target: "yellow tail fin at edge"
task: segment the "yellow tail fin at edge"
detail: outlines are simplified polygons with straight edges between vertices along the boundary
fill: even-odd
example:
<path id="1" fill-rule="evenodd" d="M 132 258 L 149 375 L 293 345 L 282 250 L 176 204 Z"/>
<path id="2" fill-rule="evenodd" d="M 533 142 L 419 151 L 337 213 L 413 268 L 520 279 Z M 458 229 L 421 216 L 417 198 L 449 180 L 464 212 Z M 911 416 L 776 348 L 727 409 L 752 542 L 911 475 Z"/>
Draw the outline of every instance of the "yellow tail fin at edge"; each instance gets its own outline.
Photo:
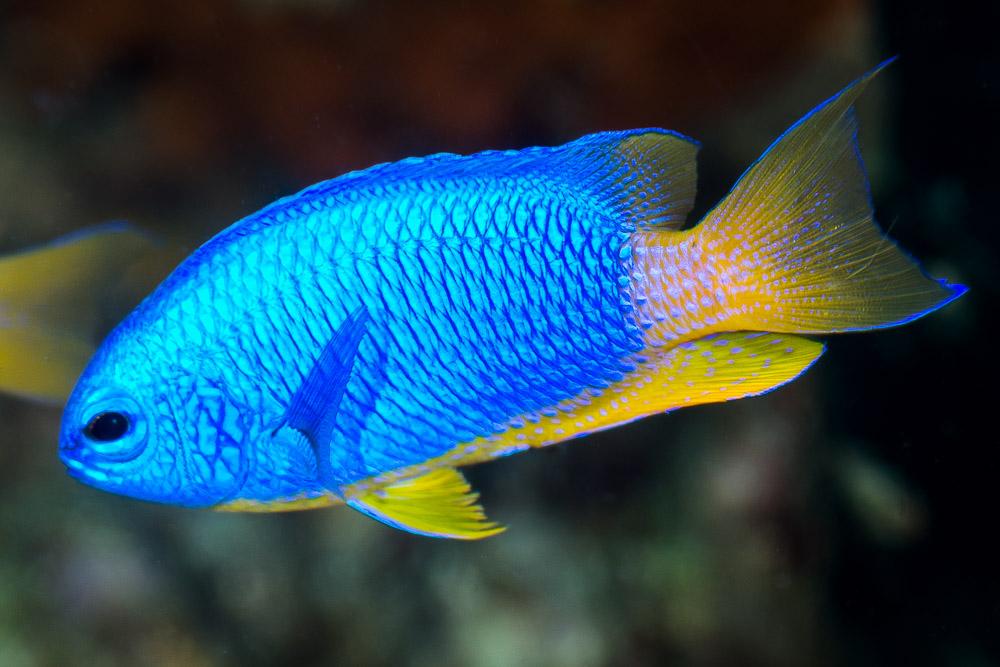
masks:
<path id="1" fill-rule="evenodd" d="M 705 251 L 704 263 L 716 267 L 729 294 L 728 310 L 734 314 L 723 328 L 798 333 L 828 333 L 864 330 L 900 325 L 938 309 L 964 293 L 965 287 L 931 279 L 879 229 L 874 219 L 868 183 L 856 138 L 857 126 L 853 105 L 870 81 L 891 61 L 885 62 L 821 104 L 790 128 L 748 169 L 725 198 L 690 233 L 690 242 Z"/>
<path id="2" fill-rule="evenodd" d="M 94 349 L 95 329 L 101 318 L 103 302 L 109 300 L 109 294 L 122 289 L 122 282 L 129 282 L 128 269 L 151 256 L 154 244 L 142 234 L 124 225 L 116 224 L 72 234 L 41 247 L 28 250 L 0 259 L 0 391 L 44 402 L 59 402 L 65 399 Z M 162 267 L 157 266 L 150 277 L 143 276 L 137 282 L 145 284 L 161 277 Z"/>

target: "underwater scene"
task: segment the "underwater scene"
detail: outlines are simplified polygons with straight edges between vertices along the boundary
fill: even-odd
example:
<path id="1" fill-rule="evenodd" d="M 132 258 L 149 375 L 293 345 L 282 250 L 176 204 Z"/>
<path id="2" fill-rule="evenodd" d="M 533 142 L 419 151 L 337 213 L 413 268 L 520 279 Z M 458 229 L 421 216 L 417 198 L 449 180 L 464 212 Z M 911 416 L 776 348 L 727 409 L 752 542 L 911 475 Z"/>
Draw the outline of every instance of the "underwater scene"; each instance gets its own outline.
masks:
<path id="1" fill-rule="evenodd" d="M 1000 264 L 993 204 L 997 180 L 1000 51 L 992 46 L 995 7 L 856 0 L 739 3 L 570 0 L 513 3 L 253 0 L 85 4 L 54 0 L 0 8 L 0 455 L 0 665 L 752 666 L 1000 665 L 995 428 L 993 329 Z"/>

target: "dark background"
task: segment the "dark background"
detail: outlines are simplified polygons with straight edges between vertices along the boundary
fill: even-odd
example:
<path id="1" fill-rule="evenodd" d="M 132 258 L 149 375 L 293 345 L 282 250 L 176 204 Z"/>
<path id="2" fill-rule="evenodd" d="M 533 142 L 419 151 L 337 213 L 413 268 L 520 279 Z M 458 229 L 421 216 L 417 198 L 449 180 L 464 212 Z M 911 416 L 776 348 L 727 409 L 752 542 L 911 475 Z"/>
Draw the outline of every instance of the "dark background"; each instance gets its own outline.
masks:
<path id="1" fill-rule="evenodd" d="M 695 408 L 469 470 L 491 516 L 510 526 L 503 536 L 473 544 L 436 541 L 393 531 L 345 509 L 267 516 L 224 515 L 143 504 L 80 486 L 65 475 L 56 457 L 59 409 L 0 397 L 0 665 L 762 665 L 1000 665 L 997 523 L 996 340 L 1000 50 L 993 46 L 999 18 L 995 3 L 824 0 L 809 3 L 621 2 L 556 1 L 501 3 L 250 0 L 194 4 L 113 2 L 13 2 L 0 9 L 0 249 L 10 252 L 110 219 L 123 219 L 189 250 L 229 223 L 280 196 L 347 170 L 411 155 L 560 143 L 590 131 L 658 125 L 702 139 L 698 212 L 705 212 L 773 138 L 808 109 L 887 56 L 902 57 L 872 85 L 861 104 L 862 142 L 881 224 L 933 274 L 969 285 L 972 291 L 947 309 L 901 329 L 828 339 L 829 352 L 806 377 L 763 398 Z"/>

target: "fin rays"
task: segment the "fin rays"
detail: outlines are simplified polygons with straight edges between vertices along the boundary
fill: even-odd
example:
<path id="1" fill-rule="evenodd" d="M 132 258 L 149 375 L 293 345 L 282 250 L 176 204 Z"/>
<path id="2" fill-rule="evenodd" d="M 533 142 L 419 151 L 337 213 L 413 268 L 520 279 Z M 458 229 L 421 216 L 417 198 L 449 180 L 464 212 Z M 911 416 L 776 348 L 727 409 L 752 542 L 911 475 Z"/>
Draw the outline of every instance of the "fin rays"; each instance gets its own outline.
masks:
<path id="1" fill-rule="evenodd" d="M 724 199 L 691 234 L 715 250 L 718 265 L 729 265 L 731 282 L 746 289 L 744 301 L 733 304 L 747 313 L 733 323 L 739 328 L 800 333 L 829 333 L 886 327 L 904 323 L 941 307 L 963 292 L 963 288 L 932 280 L 878 228 L 873 215 L 867 179 L 857 142 L 857 120 L 852 106 L 867 84 L 887 63 L 864 76 L 822 104 L 789 129 L 747 171 Z"/>
<path id="2" fill-rule="evenodd" d="M 441 467 L 424 474 L 396 482 L 374 490 L 363 489 L 349 490 L 345 495 L 351 507 L 387 525 L 425 536 L 472 540 L 481 539 L 503 532 L 504 527 L 487 520 L 482 507 L 477 503 L 478 497 L 460 472 L 450 467 Z"/>

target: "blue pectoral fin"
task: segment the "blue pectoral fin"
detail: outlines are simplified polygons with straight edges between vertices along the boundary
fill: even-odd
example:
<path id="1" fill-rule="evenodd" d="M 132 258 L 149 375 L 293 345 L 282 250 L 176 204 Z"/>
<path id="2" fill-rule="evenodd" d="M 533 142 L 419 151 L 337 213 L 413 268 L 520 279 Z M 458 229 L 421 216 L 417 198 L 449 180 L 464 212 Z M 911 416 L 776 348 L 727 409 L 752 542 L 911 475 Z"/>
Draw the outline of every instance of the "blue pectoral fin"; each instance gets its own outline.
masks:
<path id="1" fill-rule="evenodd" d="M 336 486 L 331 468 L 330 448 L 336 416 L 352 371 L 360 344 L 366 334 L 369 318 L 367 310 L 362 306 L 355 310 L 342 324 L 324 348 L 300 387 L 292 397 L 283 426 L 295 429 L 308 439 L 316 455 L 318 476 L 323 485 L 330 489 Z"/>

